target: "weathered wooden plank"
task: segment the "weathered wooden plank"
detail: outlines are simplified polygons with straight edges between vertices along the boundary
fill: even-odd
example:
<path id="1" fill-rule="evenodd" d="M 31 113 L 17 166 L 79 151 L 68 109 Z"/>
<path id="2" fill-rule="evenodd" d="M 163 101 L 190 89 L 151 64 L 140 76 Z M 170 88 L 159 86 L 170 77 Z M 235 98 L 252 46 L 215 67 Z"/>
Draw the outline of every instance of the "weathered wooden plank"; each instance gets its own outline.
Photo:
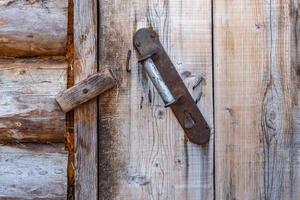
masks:
<path id="1" fill-rule="evenodd" d="M 64 91 L 63 91 L 56 96 L 56 101 L 57 101 L 64 112 L 67 112 L 92 99 L 111 88 L 116 85 L 116 80 L 111 72 L 107 69 L 106 69 L 102 72 L 96 73 L 81 81 L 72 87 Z"/>
<path id="2" fill-rule="evenodd" d="M 110 1 L 100 0 L 100 7 L 100 63 L 111 65 L 121 82 L 118 88 L 112 90 L 101 97 L 99 105 L 100 124 L 99 155 L 99 180 L 100 186 L 98 199 L 214 199 L 213 188 L 213 134 L 209 145 L 201 147 L 190 143 L 184 140 L 184 133 L 170 109 L 165 109 L 162 100 L 142 69 L 137 63 L 136 55 L 132 46 L 132 36 L 139 28 L 152 26 L 160 34 L 160 39 L 193 96 L 196 100 L 202 93 L 202 97 L 198 105 L 212 128 L 213 124 L 211 44 L 212 40 L 211 27 L 211 1 L 205 0 L 200 0 L 185 1 L 181 0 L 171 1 L 152 1 L 122 0 Z M 131 73 L 126 72 L 128 49 L 133 51 L 130 61 Z M 204 80 L 196 89 L 192 90 L 193 85 L 201 76 Z"/>
<path id="3" fill-rule="evenodd" d="M 22 142 L 63 142 L 66 129 L 65 122 L 65 115 L 60 109 L 55 100 L 55 95 L 66 88 L 67 82 L 67 64 L 64 57 L 53 57 L 49 58 L 15 59 L 4 59 L 0 60 L 0 142 L 11 142 L 15 141 Z"/>
<path id="4" fill-rule="evenodd" d="M 24 145 L 0 145 L 0 199 L 49 199 L 61 200 L 66 199 L 67 195 L 67 153 L 64 149 L 64 145 L 39 145 L 28 144 Z"/>
<path id="5" fill-rule="evenodd" d="M 299 95 L 299 22 L 299 1 L 277 0 L 264 1 L 242 0 L 231 2 L 224 0 L 214 0 L 214 9 L 215 51 L 214 55 L 215 63 L 215 96 L 216 142 L 215 146 L 216 154 L 216 199 L 268 199 L 272 200 L 285 199 L 299 199 L 300 174 L 299 167 Z"/>
<path id="6" fill-rule="evenodd" d="M 64 55 L 66 51 L 67 31 L 67 14 L 68 0 L 49 0 L 45 1 L 35 0 L 0 0 L 0 56 L 9 56 L 11 57 L 16 56 L 21 57 L 19 56 L 58 55 Z"/>
<path id="7" fill-rule="evenodd" d="M 81 200 L 86 199 L 93 200 L 97 199 L 98 174 L 97 171 L 98 167 L 97 160 L 97 106 L 96 98 L 80 106 L 74 110 L 74 114 L 75 160 L 75 199 Z M 89 75 L 94 74 L 97 70 L 97 0 L 75 0 L 74 3 L 74 78 L 75 84 L 82 80 L 86 79 Z"/>

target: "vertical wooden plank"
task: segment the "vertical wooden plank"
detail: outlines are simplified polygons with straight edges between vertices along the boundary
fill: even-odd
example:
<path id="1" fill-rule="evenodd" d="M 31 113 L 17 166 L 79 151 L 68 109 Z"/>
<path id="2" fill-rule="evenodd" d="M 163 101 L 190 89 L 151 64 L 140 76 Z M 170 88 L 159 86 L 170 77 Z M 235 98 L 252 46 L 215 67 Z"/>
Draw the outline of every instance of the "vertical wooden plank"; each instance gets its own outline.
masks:
<path id="1" fill-rule="evenodd" d="M 299 30 L 299 1 L 279 0 L 260 1 L 246 0 L 240 0 L 233 3 L 225 0 L 214 0 L 214 37 L 215 81 L 216 147 L 216 199 L 300 199 L 298 188 L 300 182 L 299 169 L 299 89 Z"/>
<path id="2" fill-rule="evenodd" d="M 178 70 L 196 100 L 202 92 L 202 97 L 198 105 L 213 129 L 212 89 L 211 32 L 211 1 L 206 0 L 186 2 L 182 0 L 170 1 L 156 1 L 118 0 L 110 1 L 100 0 L 100 66 L 109 64 L 121 80 L 118 88 L 113 90 L 101 97 L 99 107 L 100 111 L 99 168 L 99 199 L 213 199 L 213 134 L 209 144 L 202 147 L 190 143 L 184 140 L 184 133 L 170 109 L 165 109 L 161 99 L 143 70 L 138 64 L 132 45 L 132 35 L 141 27 L 153 27 L 159 34 L 162 42 Z M 128 49 L 133 51 L 130 61 L 131 73 L 125 72 Z M 204 81 L 196 89 L 192 90 L 193 85 L 201 76 Z"/>
<path id="3" fill-rule="evenodd" d="M 191 1 L 177 0 L 175 1 L 170 1 L 170 15 L 169 13 L 170 25 L 169 32 L 165 37 L 171 37 L 170 42 L 164 42 L 168 45 L 168 52 L 193 97 L 197 102 L 198 106 L 213 131 L 213 114 L 212 75 L 212 40 L 211 1 L 207 0 L 195 0 Z M 184 141 L 182 137 L 183 133 L 177 122 L 173 117 L 169 119 L 172 123 L 175 129 L 169 133 L 174 135 L 175 141 L 174 152 L 175 158 L 174 163 L 175 169 L 173 169 L 175 174 L 175 199 L 196 200 L 204 199 L 207 200 L 214 199 L 213 182 L 213 158 L 214 134 L 212 131 L 209 143 L 205 146 L 200 146 Z M 199 86 L 193 89 L 193 86 L 200 80 L 202 80 Z M 153 2 L 153 12 L 156 5 Z"/>
<path id="4" fill-rule="evenodd" d="M 95 99 L 82 105 L 74 111 L 74 128 L 75 139 L 74 143 L 75 147 L 75 198 L 79 200 L 86 199 L 92 200 L 97 199 L 97 167 L 98 169 L 97 160 L 97 103 Z M 77 83 L 97 71 L 97 0 L 74 0 L 74 81 Z"/>
<path id="5" fill-rule="evenodd" d="M 289 34 L 290 36 L 287 49 L 290 55 L 290 61 L 287 66 L 290 66 L 290 81 L 288 78 L 291 87 L 290 92 L 292 99 L 290 99 L 291 105 L 293 109 L 289 111 L 291 113 L 290 118 L 293 132 L 290 151 L 291 155 L 290 174 L 292 182 L 292 187 L 290 188 L 291 194 L 291 199 L 300 199 L 300 190 L 299 192 L 300 184 L 300 123 L 300 111 L 299 96 L 300 74 L 300 13 L 300 0 L 289 1 L 288 7 L 289 11 L 288 29 L 289 31 L 285 34 Z"/>

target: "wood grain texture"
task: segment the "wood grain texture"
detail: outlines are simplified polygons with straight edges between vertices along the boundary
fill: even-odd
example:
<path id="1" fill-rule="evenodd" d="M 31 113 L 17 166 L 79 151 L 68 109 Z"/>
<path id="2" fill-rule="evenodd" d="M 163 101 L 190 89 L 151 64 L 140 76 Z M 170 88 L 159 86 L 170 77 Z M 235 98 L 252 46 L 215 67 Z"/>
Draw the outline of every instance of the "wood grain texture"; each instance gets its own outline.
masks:
<path id="1" fill-rule="evenodd" d="M 67 31 L 67 14 L 68 0 L 49 0 L 45 1 L 39 0 L 0 0 L 0 56 L 18 57 L 54 55 L 64 55 L 66 51 Z"/>
<path id="2" fill-rule="evenodd" d="M 25 145 L 0 145 L 0 199 L 12 199 L 16 200 L 33 199 L 46 199 L 65 200 L 67 196 L 67 153 L 64 149 L 64 145 L 39 145 L 27 144 Z"/>
<path id="3" fill-rule="evenodd" d="M 97 104 L 96 99 L 94 99 L 81 106 L 74 110 L 74 134 L 75 139 L 74 143 L 75 153 L 75 199 L 82 200 L 86 199 L 91 200 L 97 199 L 97 186 L 98 176 L 97 170 L 98 168 L 97 161 Z M 97 0 L 75 0 L 74 3 L 74 78 L 75 84 L 85 79 L 90 75 L 94 74 L 97 70 Z"/>
<path id="4" fill-rule="evenodd" d="M 99 143 L 99 175 L 99 199 L 187 199 L 191 200 L 206 199 L 214 199 L 213 188 L 213 134 L 207 146 L 198 146 L 185 141 L 183 131 L 170 109 L 165 109 L 164 104 L 150 81 L 137 63 L 136 55 L 132 46 L 132 36 L 140 27 L 152 27 L 160 34 L 160 39 L 186 84 L 195 99 L 202 95 L 198 104 L 209 124 L 213 129 L 212 82 L 211 44 L 212 40 L 211 27 L 211 1 L 204 0 L 186 1 L 181 0 L 171 1 L 148 1 L 122 0 L 110 1 L 100 0 L 100 7 L 100 64 L 110 64 L 121 82 L 118 88 L 112 90 L 101 97 L 99 105 L 100 124 Z M 129 50 L 134 51 L 130 60 L 131 73 L 126 72 L 127 55 Z M 204 80 L 196 89 L 192 90 L 193 85 L 201 76 Z"/>
<path id="5" fill-rule="evenodd" d="M 56 101 L 57 101 L 64 112 L 67 112 L 92 99 L 116 85 L 116 81 L 114 77 L 111 72 L 107 69 L 102 72 L 94 74 L 90 76 L 82 81 L 81 81 L 72 87 L 60 93 L 56 96 Z"/>
<path id="6" fill-rule="evenodd" d="M 66 89 L 67 81 L 67 64 L 64 57 L 52 57 L 50 58 L 14 59 L 4 59 L 0 60 L 0 141 L 3 142 L 64 142 L 64 134 L 66 130 L 65 121 L 65 115 L 60 109 L 55 100 L 55 95 L 59 92 Z"/>
<path id="7" fill-rule="evenodd" d="M 216 152 L 216 199 L 242 199 L 295 200 L 300 198 L 299 188 L 300 184 L 299 157 L 300 159 L 299 138 L 299 68 L 300 64 L 299 59 L 299 1 L 279 0 L 262 1 L 244 0 L 238 0 L 233 3 L 225 0 L 214 0 L 214 6 L 215 54 L 214 52 L 215 70 L 216 140 L 215 148 Z"/>

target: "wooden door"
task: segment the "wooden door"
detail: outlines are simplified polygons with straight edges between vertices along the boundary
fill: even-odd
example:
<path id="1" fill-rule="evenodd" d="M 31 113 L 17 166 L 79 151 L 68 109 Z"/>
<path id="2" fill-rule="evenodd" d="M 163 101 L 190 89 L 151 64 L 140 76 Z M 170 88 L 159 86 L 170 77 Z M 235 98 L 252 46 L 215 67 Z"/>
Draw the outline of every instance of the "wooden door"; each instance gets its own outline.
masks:
<path id="1" fill-rule="evenodd" d="M 141 27 L 151 27 L 159 33 L 160 39 L 194 98 L 198 99 L 198 105 L 213 131 L 212 30 L 212 4 L 211 0 L 179 1 L 137 1 L 133 0 L 113 1 L 86 1 L 74 0 L 74 76 L 81 79 L 96 71 L 108 67 L 116 74 L 119 80 L 119 86 L 104 94 L 75 111 L 75 199 L 208 199 L 214 199 L 213 165 L 214 141 L 214 134 L 212 130 L 210 142 L 204 146 L 198 146 L 187 141 L 181 128 L 170 109 L 165 109 L 163 103 L 154 87 L 138 63 L 132 43 L 133 34 Z M 194 91 L 192 87 L 201 79 L 201 83 Z M 129 74 L 125 68 L 128 62 L 131 69 Z M 98 109 L 98 117 L 94 113 Z"/>
<path id="2" fill-rule="evenodd" d="M 197 146 L 187 141 L 181 128 L 171 110 L 164 108 L 164 104 L 155 88 L 138 63 L 132 44 L 133 34 L 141 27 L 151 27 L 159 33 L 160 39 L 178 71 L 195 99 L 201 96 L 198 105 L 213 130 L 212 60 L 211 0 L 173 1 L 145 1 L 125 0 L 105 1 L 99 1 L 100 20 L 99 25 L 99 60 L 100 66 L 105 65 L 111 66 L 122 80 L 119 87 L 113 91 L 101 97 L 99 101 L 100 130 L 99 135 L 99 199 L 214 199 L 213 180 L 213 155 L 214 135 L 212 131 L 210 142 L 204 146 Z M 127 55 L 129 50 L 133 52 L 130 61 L 131 74 L 126 72 Z M 193 91 L 192 87 L 199 79 L 203 79 L 202 84 Z"/>

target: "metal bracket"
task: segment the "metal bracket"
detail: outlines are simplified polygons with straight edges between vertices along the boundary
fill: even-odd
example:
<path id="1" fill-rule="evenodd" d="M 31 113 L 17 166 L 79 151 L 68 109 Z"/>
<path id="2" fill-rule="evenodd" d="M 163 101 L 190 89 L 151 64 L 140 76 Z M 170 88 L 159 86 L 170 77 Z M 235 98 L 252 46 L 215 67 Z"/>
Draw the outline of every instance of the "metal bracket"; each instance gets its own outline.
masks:
<path id="1" fill-rule="evenodd" d="M 136 32 L 133 39 L 134 45 L 139 55 L 140 61 L 142 62 L 147 73 L 163 100 L 166 106 L 170 106 L 180 124 L 183 128 L 189 140 L 194 143 L 199 144 L 204 144 L 209 141 L 210 133 L 210 129 L 208 125 L 181 78 L 159 40 L 158 34 L 150 29 L 143 28 Z"/>

